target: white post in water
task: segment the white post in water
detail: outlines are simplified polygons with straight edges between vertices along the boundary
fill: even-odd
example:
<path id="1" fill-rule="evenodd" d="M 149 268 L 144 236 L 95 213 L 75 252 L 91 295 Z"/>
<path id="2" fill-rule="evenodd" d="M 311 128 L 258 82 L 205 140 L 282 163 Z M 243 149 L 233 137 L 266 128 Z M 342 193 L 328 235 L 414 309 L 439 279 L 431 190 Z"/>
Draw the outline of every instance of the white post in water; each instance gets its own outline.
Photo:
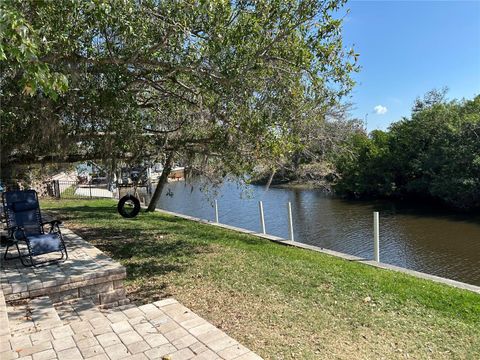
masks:
<path id="1" fill-rule="evenodd" d="M 289 236 L 291 241 L 294 241 L 293 224 L 292 215 L 291 202 L 288 202 L 288 211 L 289 229 Z"/>
<path id="2" fill-rule="evenodd" d="M 260 219 L 261 229 L 263 234 L 266 234 L 265 224 L 264 215 L 263 202 L 261 201 L 259 201 L 259 209 Z"/>
<path id="3" fill-rule="evenodd" d="M 379 212 L 374 212 L 374 259 L 376 262 L 380 262 L 380 256 L 379 251 L 380 253 L 379 246 Z"/>
<path id="4" fill-rule="evenodd" d="M 218 223 L 219 223 L 218 207 L 218 203 L 216 199 L 214 202 L 215 212 L 215 222 Z"/>

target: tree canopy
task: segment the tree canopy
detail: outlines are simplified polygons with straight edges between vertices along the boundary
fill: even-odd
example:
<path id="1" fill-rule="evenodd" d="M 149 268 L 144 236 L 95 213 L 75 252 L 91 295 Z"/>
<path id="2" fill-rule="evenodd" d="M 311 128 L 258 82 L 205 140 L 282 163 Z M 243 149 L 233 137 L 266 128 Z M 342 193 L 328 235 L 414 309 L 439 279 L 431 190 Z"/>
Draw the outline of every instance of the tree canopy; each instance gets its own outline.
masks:
<path id="1" fill-rule="evenodd" d="M 194 154 L 222 154 L 231 170 L 250 168 L 250 159 L 267 154 L 277 156 L 292 143 L 293 127 L 313 111 L 318 115 L 348 92 L 353 84 L 349 74 L 356 69 L 353 51 L 346 52 L 341 41 L 341 21 L 332 17 L 345 1 L 181 1 L 40 1 L 10 1 L 2 2 L 0 58 L 2 62 L 2 162 L 31 161 L 46 157 L 55 158 L 72 154 L 99 157 L 129 153 L 157 154 L 169 149 Z"/>
<path id="2" fill-rule="evenodd" d="M 359 133 L 355 134 L 346 145 L 351 150 L 342 152 L 336 161 L 341 178 L 336 187 L 338 192 L 357 197 L 407 197 L 439 199 L 448 205 L 458 209 L 469 209 L 480 208 L 480 95 L 471 100 L 447 101 L 444 92 L 433 91 L 427 94 L 424 99 L 417 99 L 413 108 L 411 117 L 392 124 L 389 131 L 373 131 L 369 136 Z"/>
<path id="3" fill-rule="evenodd" d="M 329 108 L 337 104 L 353 85 L 350 73 L 357 70 L 355 52 L 344 48 L 341 33 L 342 20 L 335 17 L 345 0 L 247 1 L 118 1 L 96 0 L 87 1 L 65 0 L 58 1 L 8 0 L 2 2 L 0 58 L 2 62 L 2 107 L 1 160 L 3 165 L 44 161 L 72 161 L 84 159 L 151 159 L 167 157 L 188 162 L 192 169 L 202 170 L 208 164 L 227 173 L 242 175 L 252 170 L 256 163 L 283 156 L 299 143 L 296 131 L 302 123 L 322 118 Z"/>

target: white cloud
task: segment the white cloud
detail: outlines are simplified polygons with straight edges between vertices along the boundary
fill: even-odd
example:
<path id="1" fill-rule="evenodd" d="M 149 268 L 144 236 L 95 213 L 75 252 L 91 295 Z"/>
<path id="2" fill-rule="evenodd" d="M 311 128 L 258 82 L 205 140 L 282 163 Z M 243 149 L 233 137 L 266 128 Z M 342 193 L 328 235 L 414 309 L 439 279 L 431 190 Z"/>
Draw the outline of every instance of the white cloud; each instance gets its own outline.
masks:
<path id="1" fill-rule="evenodd" d="M 382 115 L 386 113 L 387 113 L 388 110 L 387 107 L 380 105 L 378 105 L 374 107 L 374 112 L 377 114 Z"/>

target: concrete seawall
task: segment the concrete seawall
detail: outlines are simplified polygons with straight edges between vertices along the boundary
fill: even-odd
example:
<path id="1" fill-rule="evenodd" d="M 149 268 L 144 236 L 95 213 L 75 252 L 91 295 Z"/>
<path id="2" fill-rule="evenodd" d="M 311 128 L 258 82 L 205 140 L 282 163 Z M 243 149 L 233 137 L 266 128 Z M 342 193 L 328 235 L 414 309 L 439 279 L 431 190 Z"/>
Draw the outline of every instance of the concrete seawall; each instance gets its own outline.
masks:
<path id="1" fill-rule="evenodd" d="M 156 211 L 189 220 L 222 228 L 247 234 L 266 239 L 283 245 L 296 247 L 318 252 L 341 258 L 348 261 L 354 261 L 381 269 L 394 271 L 404 273 L 419 278 L 433 281 L 480 294 L 480 286 L 473 285 L 454 280 L 441 277 L 384 263 L 379 262 L 327 249 L 294 241 L 287 240 L 283 238 L 272 235 L 259 233 L 249 230 L 237 227 L 210 221 L 161 209 L 156 209 Z"/>

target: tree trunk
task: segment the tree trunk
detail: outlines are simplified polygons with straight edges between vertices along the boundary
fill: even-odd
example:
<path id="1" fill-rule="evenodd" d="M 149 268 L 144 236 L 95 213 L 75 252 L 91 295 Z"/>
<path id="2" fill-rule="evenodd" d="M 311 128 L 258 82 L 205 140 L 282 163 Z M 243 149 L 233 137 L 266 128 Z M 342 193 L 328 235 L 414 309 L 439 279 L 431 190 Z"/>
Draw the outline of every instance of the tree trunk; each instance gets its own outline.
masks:
<path id="1" fill-rule="evenodd" d="M 272 172 L 266 185 L 266 191 L 268 191 L 270 187 L 276 172 L 276 169 L 272 169 Z"/>
<path id="2" fill-rule="evenodd" d="M 151 212 L 155 210 L 158 201 L 164 188 L 172 169 L 173 157 L 174 153 L 172 150 L 167 156 L 162 172 L 155 190 L 153 194 L 147 209 L 146 212 Z"/>

